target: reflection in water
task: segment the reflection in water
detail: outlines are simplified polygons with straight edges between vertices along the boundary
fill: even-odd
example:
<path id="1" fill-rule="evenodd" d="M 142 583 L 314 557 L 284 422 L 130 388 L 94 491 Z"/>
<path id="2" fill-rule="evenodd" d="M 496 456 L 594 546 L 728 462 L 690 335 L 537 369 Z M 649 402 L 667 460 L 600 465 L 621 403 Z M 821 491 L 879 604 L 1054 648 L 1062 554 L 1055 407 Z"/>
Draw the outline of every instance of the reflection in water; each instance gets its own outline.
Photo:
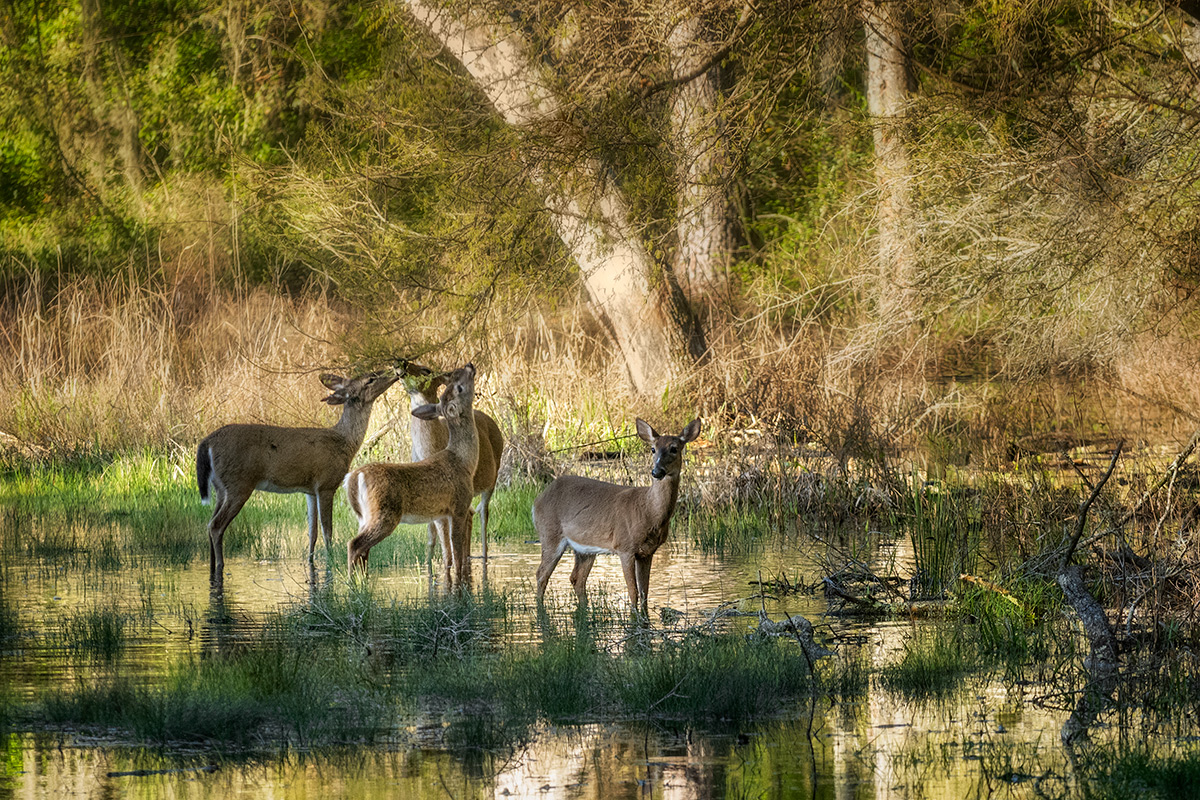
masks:
<path id="1" fill-rule="evenodd" d="M 876 724 L 871 703 L 822 709 L 813 719 L 801 718 L 722 734 L 639 725 L 539 726 L 522 745 L 508 752 L 494 753 L 455 749 L 438 740 L 440 728 L 418 733 L 395 749 L 377 748 L 290 755 L 264 760 L 219 760 L 212 772 L 209 759 L 185 756 L 165 757 L 153 751 L 127 748 L 63 745 L 56 737 L 11 736 L 7 770 L 0 784 L 0 795 L 222 798 L 264 796 L 300 798 L 337 795 L 364 798 L 437 796 L 515 798 L 657 798 L 686 800 L 715 797 L 808 798 L 877 798 L 914 796 L 941 798 L 987 796 L 995 787 L 1021 782 L 1022 776 L 1055 784 L 1056 794 L 1066 787 L 1066 769 L 1051 756 L 1052 730 L 1043 749 L 990 742 L 982 719 L 908 709 L 907 723 Z"/>
<path id="2" fill-rule="evenodd" d="M 240 761 L 219 756 L 125 748 L 69 736 L 10 735 L 0 797 L 63 795 L 127 797 L 315 797 L 332 793 L 365 798 L 406 796 L 635 798 L 778 797 L 861 798 L 905 796 L 961 797 L 984 794 L 1005 774 L 1068 773 L 1059 763 L 1056 735 L 1062 715 L 1036 708 L 1017 687 L 988 683 L 972 686 L 948 703 L 908 704 L 874 685 L 862 702 L 801 702 L 781 721 L 716 732 L 674 728 L 648 713 L 646 721 L 607 725 L 535 724 L 498 750 L 482 751 L 464 724 L 504 724 L 459 714 L 447 723 L 438 716 L 397 731 L 386 745 Z M 105 597 L 135 616 L 134 642 L 111 668 L 125 676 L 154 679 L 174 660 L 224 655 L 260 638 L 264 614 L 317 599 L 324 590 L 345 591 L 345 573 L 304 562 L 256 562 L 246 559 L 230 561 L 230 576 L 221 587 L 210 585 L 205 564 L 120 571 L 58 572 L 9 565 L 5 581 L 23 590 L 8 594 L 23 627 L 44 637 L 62 618 Z M 671 608 L 692 618 L 740 598 L 746 610 L 758 610 L 757 575 L 795 574 L 797 565 L 777 554 L 725 561 L 690 550 L 687 541 L 672 540 L 656 556 L 650 623 L 634 617 L 601 627 L 624 647 L 640 647 L 639 626 L 670 627 Z M 616 559 L 601 557 L 590 579 L 591 606 L 577 604 L 565 574 L 550 583 L 547 612 L 538 615 L 530 603 L 528 626 L 516 626 L 512 635 L 532 640 L 595 635 L 591 616 L 623 612 L 624 582 Z M 0 690 L 18 694 L 78 679 L 87 670 L 32 640 L 0 653 Z M 476 570 L 476 584 L 532 599 L 537 544 L 493 548 L 486 575 Z M 408 600 L 446 592 L 434 569 L 378 567 L 370 577 L 377 596 Z M 914 624 L 894 623 L 860 627 L 847 623 L 865 644 L 840 644 L 843 650 L 861 646 L 874 667 L 895 661 Z M 794 597 L 765 601 L 775 619 L 804 613 L 826 634 L 820 598 Z M 220 770 L 203 772 L 215 757 Z"/>

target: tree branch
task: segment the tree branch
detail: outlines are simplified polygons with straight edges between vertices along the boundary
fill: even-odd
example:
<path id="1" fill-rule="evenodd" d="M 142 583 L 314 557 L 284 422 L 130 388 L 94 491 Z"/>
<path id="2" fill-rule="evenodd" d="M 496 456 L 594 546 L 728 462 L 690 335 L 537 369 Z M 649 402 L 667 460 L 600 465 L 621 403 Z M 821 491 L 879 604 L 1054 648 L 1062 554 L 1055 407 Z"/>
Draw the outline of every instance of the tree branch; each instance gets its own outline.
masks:
<path id="1" fill-rule="evenodd" d="M 1105 474 L 1093 489 L 1086 501 L 1081 505 L 1074 534 L 1069 545 L 1062 556 L 1059 565 L 1059 573 L 1064 572 L 1078 545 L 1085 527 L 1087 514 L 1091 506 L 1099 495 L 1101 490 L 1113 473 L 1125 441 L 1121 441 L 1117 445 Z"/>

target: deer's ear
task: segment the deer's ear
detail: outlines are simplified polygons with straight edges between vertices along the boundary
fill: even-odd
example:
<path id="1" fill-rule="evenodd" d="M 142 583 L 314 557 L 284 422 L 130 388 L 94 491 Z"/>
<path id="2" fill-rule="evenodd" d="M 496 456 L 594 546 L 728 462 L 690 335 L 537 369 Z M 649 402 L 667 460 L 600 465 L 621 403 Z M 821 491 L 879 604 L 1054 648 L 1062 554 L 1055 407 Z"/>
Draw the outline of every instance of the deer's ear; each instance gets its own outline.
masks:
<path id="1" fill-rule="evenodd" d="M 694 440 L 699 436 L 701 424 L 699 417 L 689 423 L 684 429 L 679 438 L 686 443 Z"/>
<path id="2" fill-rule="evenodd" d="M 344 404 L 346 400 L 345 395 L 340 392 L 334 392 L 322 400 L 322 402 L 332 405 L 337 405 Z"/>
<path id="3" fill-rule="evenodd" d="M 431 404 L 424 404 L 411 410 L 413 416 L 423 420 L 430 421 L 435 420 L 439 417 L 438 406 Z"/>
<path id="4" fill-rule="evenodd" d="M 324 373 L 319 376 L 319 379 L 324 386 L 329 389 L 335 391 L 345 387 L 346 379 L 342 376 L 330 373 Z"/>
<path id="5" fill-rule="evenodd" d="M 639 436 L 641 438 L 649 444 L 653 445 L 654 441 L 658 438 L 658 434 L 654 430 L 650 424 L 641 418 L 636 418 L 635 423 L 636 429 Z"/>

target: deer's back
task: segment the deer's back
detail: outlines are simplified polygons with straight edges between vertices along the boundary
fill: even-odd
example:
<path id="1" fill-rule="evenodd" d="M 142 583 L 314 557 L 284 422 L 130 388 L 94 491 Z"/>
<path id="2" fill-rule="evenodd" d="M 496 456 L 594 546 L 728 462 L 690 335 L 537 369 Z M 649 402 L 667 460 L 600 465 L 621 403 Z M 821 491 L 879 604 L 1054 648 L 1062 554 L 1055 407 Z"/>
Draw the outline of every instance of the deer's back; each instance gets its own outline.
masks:
<path id="1" fill-rule="evenodd" d="M 588 538 L 617 536 L 640 527 L 644 505 L 645 488 L 618 485 L 580 476 L 563 476 L 550 483 L 534 502 L 534 516 L 539 528 L 544 524 L 560 528 L 564 535 L 572 540 Z"/>
<path id="2" fill-rule="evenodd" d="M 267 491 L 286 491 L 307 490 L 313 487 L 336 487 L 347 471 L 357 449 L 340 434 L 329 428 L 292 428 L 266 425 L 235 424 L 221 427 L 202 442 L 210 448 L 214 472 L 223 483 L 250 482 Z"/>
<path id="3" fill-rule="evenodd" d="M 359 481 L 360 502 L 369 505 L 372 515 L 382 515 L 407 523 L 415 523 L 468 512 L 473 494 L 471 484 L 461 478 L 465 470 L 459 458 L 451 451 L 443 450 L 422 461 L 407 464 L 387 463 L 372 463 L 356 469 L 347 480 Z"/>

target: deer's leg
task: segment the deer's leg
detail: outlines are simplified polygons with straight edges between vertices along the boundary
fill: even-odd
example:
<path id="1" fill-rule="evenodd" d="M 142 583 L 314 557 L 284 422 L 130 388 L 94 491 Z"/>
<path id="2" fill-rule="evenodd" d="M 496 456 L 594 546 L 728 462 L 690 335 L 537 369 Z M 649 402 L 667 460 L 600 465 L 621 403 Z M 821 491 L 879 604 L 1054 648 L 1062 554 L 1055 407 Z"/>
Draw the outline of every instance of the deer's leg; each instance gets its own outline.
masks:
<path id="1" fill-rule="evenodd" d="M 537 591 L 536 593 L 539 604 L 542 600 L 550 577 L 566 549 L 568 545 L 566 539 L 560 535 L 547 535 L 539 530 L 539 536 L 541 543 L 541 562 L 536 572 Z"/>
<path id="2" fill-rule="evenodd" d="M 570 575 L 570 580 L 578 599 L 583 602 L 586 598 L 585 591 L 587 579 L 596 559 L 596 553 L 582 554 L 576 552 L 574 566 Z"/>
<path id="3" fill-rule="evenodd" d="M 494 489 L 486 489 L 481 494 L 481 498 L 477 508 L 480 519 L 482 555 L 486 563 L 488 556 L 487 539 L 490 502 Z"/>
<path id="4" fill-rule="evenodd" d="M 619 557 L 622 569 L 625 579 L 630 600 L 636 611 L 639 607 L 639 593 L 635 559 L 634 554 L 630 553 L 620 552 Z"/>
<path id="5" fill-rule="evenodd" d="M 454 516 L 448 520 L 450 530 L 449 534 L 452 550 L 452 560 L 454 567 L 455 580 L 461 584 L 470 577 L 470 563 L 469 556 L 471 525 L 471 514 L 469 508 L 466 514 Z"/>
<path id="6" fill-rule="evenodd" d="M 224 561 L 223 556 L 223 538 L 225 531 L 252 494 L 252 490 L 244 493 L 221 493 L 221 501 L 215 510 L 209 524 L 210 552 L 210 578 L 219 579 L 223 574 Z"/>
<path id="7" fill-rule="evenodd" d="M 310 562 L 314 559 L 317 534 L 320 523 L 320 515 L 318 507 L 318 498 L 316 494 L 305 494 L 307 509 L 307 519 L 309 531 L 309 539 L 308 558 Z"/>
<path id="8" fill-rule="evenodd" d="M 451 577 L 454 561 L 454 549 L 451 534 L 450 518 L 448 518 L 438 520 L 430 524 L 435 525 L 442 555 L 444 571 L 447 580 Z"/>
<path id="9" fill-rule="evenodd" d="M 397 523 L 387 518 L 379 517 L 360 527 L 359 534 L 348 543 L 348 571 L 352 573 L 358 571 L 365 575 L 367 568 L 367 561 L 370 549 L 380 542 L 392 533 Z"/>
<path id="10" fill-rule="evenodd" d="M 319 503 L 318 507 L 322 532 L 326 550 L 327 560 L 332 549 L 333 516 L 332 509 L 337 486 L 332 489 L 323 491 L 318 495 Z M 312 555 L 312 548 L 310 543 L 310 559 Z"/>
<path id="11" fill-rule="evenodd" d="M 640 599 L 640 606 L 643 614 L 648 616 L 648 583 L 653 554 L 643 556 L 635 556 L 634 562 L 636 579 L 638 592 Z"/>
<path id="12" fill-rule="evenodd" d="M 434 556 L 434 549 L 436 544 L 440 539 L 436 522 L 430 522 L 427 527 L 428 535 L 427 541 L 426 560 L 430 567 L 431 575 L 432 573 L 432 564 Z"/>

